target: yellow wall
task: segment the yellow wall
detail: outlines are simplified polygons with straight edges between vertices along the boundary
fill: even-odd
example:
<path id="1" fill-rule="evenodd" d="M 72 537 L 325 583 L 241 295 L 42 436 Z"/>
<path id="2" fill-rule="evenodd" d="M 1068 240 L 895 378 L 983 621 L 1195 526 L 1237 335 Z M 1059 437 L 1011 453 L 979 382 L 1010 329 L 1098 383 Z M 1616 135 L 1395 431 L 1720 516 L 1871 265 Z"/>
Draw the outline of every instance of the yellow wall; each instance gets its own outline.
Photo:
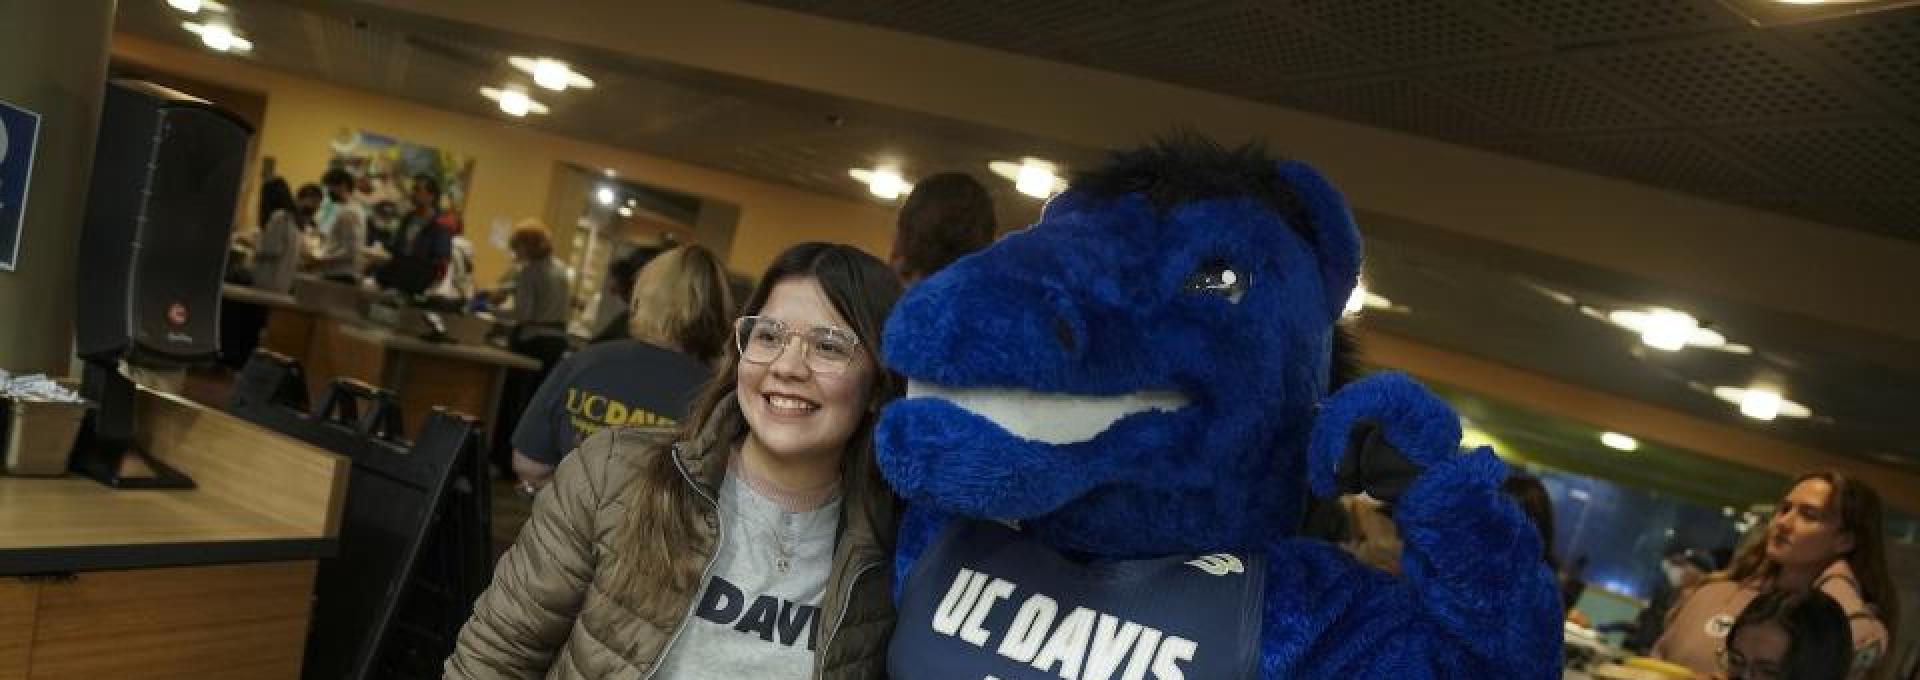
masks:
<path id="1" fill-rule="evenodd" d="M 264 94 L 267 98 L 265 119 L 257 140 L 259 156 L 276 158 L 278 173 L 296 185 L 319 178 L 329 158 L 327 142 L 342 128 L 364 129 L 470 156 L 476 160 L 467 220 L 468 236 L 475 241 L 479 283 L 490 286 L 506 268 L 511 256 L 490 243 L 486 233 L 495 217 L 519 218 L 545 215 L 551 178 L 559 161 L 595 168 L 609 168 L 635 181 L 737 203 L 742 208 L 729 259 L 729 267 L 755 277 L 784 247 L 807 239 L 847 243 L 884 258 L 890 243 L 894 210 L 885 206 L 840 199 L 745 177 L 559 136 L 518 121 L 458 114 L 259 67 L 240 59 L 172 46 L 122 33 L 114 36 L 111 56 L 148 68 Z"/>

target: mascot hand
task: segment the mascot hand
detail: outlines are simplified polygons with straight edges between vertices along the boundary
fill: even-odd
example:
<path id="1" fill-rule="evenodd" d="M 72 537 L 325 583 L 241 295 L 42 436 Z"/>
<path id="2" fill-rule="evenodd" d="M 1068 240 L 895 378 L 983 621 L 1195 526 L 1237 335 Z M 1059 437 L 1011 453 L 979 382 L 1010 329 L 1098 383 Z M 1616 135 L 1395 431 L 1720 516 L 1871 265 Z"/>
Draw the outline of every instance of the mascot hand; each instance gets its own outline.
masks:
<path id="1" fill-rule="evenodd" d="M 1310 479 L 1312 491 L 1319 497 L 1362 492 L 1389 504 L 1400 497 L 1425 468 L 1458 454 L 1461 432 L 1458 417 L 1444 401 L 1402 373 L 1382 373 L 1359 380 L 1337 391 L 1319 406 L 1310 441 Z"/>

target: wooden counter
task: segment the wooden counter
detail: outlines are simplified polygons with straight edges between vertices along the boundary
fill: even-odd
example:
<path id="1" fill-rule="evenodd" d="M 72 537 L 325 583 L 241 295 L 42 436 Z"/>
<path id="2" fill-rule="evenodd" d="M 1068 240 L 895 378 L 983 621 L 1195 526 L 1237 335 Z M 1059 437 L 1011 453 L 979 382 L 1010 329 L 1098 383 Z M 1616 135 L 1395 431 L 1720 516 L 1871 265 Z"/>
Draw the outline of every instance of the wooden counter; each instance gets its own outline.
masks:
<path id="1" fill-rule="evenodd" d="M 417 434 L 434 407 L 440 406 L 479 418 L 488 430 L 496 419 L 508 370 L 538 370 L 539 361 L 497 348 L 427 342 L 371 326 L 321 319 L 315 324 L 310 352 L 305 363 L 310 388 L 321 389 L 335 377 L 351 377 L 395 392 L 402 410 L 404 431 L 409 438 Z"/>
<path id="2" fill-rule="evenodd" d="M 158 458 L 192 477 L 199 486 L 191 490 L 112 490 L 86 478 L 0 478 L 0 680 L 76 678 L 299 678 L 318 558 L 334 554 L 349 472 L 349 460 L 174 396 L 142 391 L 137 398 L 137 440 Z"/>
<path id="3" fill-rule="evenodd" d="M 300 280 L 305 299 L 237 286 L 228 286 L 223 293 L 228 299 L 264 305 L 271 310 L 261 346 L 297 359 L 305 370 L 310 396 L 317 403 L 336 377 L 350 377 L 393 391 L 399 397 L 406 434 L 413 436 L 436 405 L 477 417 L 486 427 L 496 420 L 507 370 L 538 370 L 539 361 L 489 345 L 428 342 L 369 322 L 348 306 L 347 300 L 356 294 L 350 287 L 328 282 Z"/>
<path id="4" fill-rule="evenodd" d="M 322 557 L 332 551 L 348 477 L 347 459 L 171 395 L 142 391 L 137 402 L 136 431 L 142 447 L 194 479 L 199 488 L 182 491 L 113 490 L 87 478 L 21 478 L 0 476 L 0 575 Z"/>

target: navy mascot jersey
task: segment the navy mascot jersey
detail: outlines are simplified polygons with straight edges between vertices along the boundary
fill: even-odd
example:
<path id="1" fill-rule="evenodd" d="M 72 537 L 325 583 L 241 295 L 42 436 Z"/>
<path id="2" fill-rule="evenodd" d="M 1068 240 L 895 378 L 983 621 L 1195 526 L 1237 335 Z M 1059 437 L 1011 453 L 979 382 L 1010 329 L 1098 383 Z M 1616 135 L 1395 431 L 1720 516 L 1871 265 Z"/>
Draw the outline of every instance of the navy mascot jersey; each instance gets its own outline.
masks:
<path id="1" fill-rule="evenodd" d="M 959 521 L 950 525 L 914 566 L 899 603 L 898 622 L 889 650 L 889 675 L 896 680 L 1014 680 L 1063 678 L 1067 680 L 1225 680 L 1257 677 L 1265 568 L 1261 556 L 1220 554 L 1078 564 L 1013 529 L 987 522 Z"/>

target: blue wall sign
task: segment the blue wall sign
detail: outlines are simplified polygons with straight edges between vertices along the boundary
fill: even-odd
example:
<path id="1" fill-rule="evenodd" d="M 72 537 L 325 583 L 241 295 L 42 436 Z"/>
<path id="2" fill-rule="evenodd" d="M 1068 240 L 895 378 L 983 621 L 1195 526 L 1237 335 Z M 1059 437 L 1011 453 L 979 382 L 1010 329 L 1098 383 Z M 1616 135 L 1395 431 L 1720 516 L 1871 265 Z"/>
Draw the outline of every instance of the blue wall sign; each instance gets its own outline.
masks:
<path id="1" fill-rule="evenodd" d="M 0 101 L 0 271 L 12 271 L 16 267 L 22 233 L 30 177 L 40 121 L 40 115 L 4 101 Z"/>

